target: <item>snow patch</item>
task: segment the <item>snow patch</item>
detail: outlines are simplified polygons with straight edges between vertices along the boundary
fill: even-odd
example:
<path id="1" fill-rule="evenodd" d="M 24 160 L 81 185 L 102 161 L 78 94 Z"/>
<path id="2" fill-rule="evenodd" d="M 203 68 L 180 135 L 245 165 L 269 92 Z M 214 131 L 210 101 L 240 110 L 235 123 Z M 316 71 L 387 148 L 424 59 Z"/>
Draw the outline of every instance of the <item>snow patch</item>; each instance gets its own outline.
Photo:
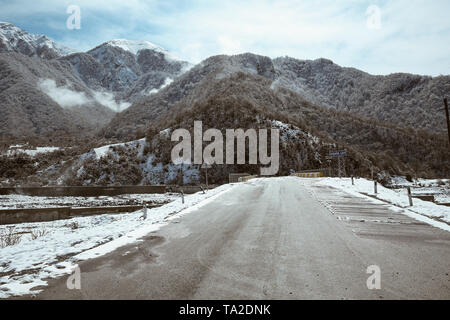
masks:
<path id="1" fill-rule="evenodd" d="M 417 220 L 425 222 L 442 229 L 450 231 L 450 207 L 445 206 L 422 200 L 415 198 L 413 200 L 413 207 L 409 207 L 409 201 L 406 189 L 395 190 L 386 188 L 381 185 L 378 185 L 378 193 L 374 195 L 374 182 L 366 179 L 356 179 L 354 187 L 351 183 L 351 178 L 345 178 L 341 179 L 337 178 L 322 178 L 324 179 L 314 180 L 316 184 L 321 185 L 331 186 L 353 195 L 370 199 L 376 201 L 381 201 L 368 196 L 363 195 L 363 193 L 379 198 L 392 204 L 394 209 L 402 208 L 401 212 Z M 446 222 L 440 222 L 429 218 L 437 218 Z"/>
<path id="2" fill-rule="evenodd" d="M 114 39 L 106 43 L 112 46 L 118 47 L 126 51 L 133 53 L 134 55 L 138 55 L 139 52 L 143 50 L 152 50 L 164 54 L 166 60 L 171 61 L 180 61 L 182 60 L 165 49 L 148 41 L 131 40 L 121 39 Z"/>

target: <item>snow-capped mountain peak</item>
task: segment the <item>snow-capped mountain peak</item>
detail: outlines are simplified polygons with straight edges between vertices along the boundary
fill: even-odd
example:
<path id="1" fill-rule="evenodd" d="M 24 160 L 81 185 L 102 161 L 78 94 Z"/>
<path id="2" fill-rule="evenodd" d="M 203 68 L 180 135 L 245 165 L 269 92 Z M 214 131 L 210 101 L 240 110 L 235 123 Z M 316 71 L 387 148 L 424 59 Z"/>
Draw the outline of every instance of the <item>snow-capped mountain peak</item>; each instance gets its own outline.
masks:
<path id="1" fill-rule="evenodd" d="M 55 58 L 68 55 L 75 52 L 75 51 L 59 44 L 44 35 L 39 35 L 31 34 L 8 22 L 0 22 L 0 52 L 5 51 L 12 51 L 24 54 L 30 56 L 38 56 L 42 58 Z"/>
<path id="2" fill-rule="evenodd" d="M 141 50 L 150 50 L 158 52 L 163 54 L 169 60 L 180 61 L 182 60 L 171 53 L 167 50 L 159 46 L 148 41 L 133 40 L 121 39 L 115 39 L 110 41 L 105 44 L 108 45 L 118 47 L 124 50 L 132 53 L 137 56 Z"/>

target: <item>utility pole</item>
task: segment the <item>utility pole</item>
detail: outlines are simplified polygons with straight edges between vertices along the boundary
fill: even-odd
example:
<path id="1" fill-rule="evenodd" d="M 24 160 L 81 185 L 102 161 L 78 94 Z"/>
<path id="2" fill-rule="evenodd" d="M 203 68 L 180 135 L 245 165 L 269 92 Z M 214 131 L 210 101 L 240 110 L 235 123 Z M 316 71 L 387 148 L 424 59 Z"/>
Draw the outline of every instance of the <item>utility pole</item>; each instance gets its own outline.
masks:
<path id="1" fill-rule="evenodd" d="M 448 130 L 449 146 L 450 148 L 450 118 L 449 114 L 448 103 L 447 98 L 444 98 L 444 103 L 446 115 L 447 125 Z"/>

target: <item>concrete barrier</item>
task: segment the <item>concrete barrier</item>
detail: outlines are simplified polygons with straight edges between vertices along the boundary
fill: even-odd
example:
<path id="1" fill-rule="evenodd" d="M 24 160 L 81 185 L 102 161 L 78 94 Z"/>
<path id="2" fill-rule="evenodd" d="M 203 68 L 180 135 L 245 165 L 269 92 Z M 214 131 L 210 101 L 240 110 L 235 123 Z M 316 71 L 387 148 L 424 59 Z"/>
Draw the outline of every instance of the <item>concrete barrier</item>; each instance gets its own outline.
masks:
<path id="1" fill-rule="evenodd" d="M 260 177 L 257 175 L 252 175 L 254 176 L 249 176 L 241 177 L 237 180 L 240 182 L 247 182 L 247 181 Z"/>
<path id="2" fill-rule="evenodd" d="M 68 207 L 60 207 L 58 208 L 49 208 L 27 209 L 16 209 L 0 210 L 0 225 L 23 223 L 41 222 L 58 220 L 71 218 L 70 213 L 72 208 Z"/>
<path id="3" fill-rule="evenodd" d="M 83 196 L 87 197 L 108 196 L 113 196 L 125 194 L 162 194 L 166 192 L 167 186 L 163 185 L 153 186 L 114 186 L 108 187 L 86 186 L 78 186 L 72 187 L 68 186 L 60 187 L 22 187 L 0 188 L 0 195 L 5 195 L 16 194 L 32 196 L 46 196 L 50 197 L 71 196 Z"/>
<path id="4" fill-rule="evenodd" d="M 321 172 L 312 172 L 308 173 L 294 173 L 290 175 L 293 176 L 304 178 L 315 178 L 324 177 L 323 173 Z"/>
<path id="5" fill-rule="evenodd" d="M 179 192 L 182 187 L 186 195 L 187 194 L 192 194 L 202 190 L 200 186 L 183 186 L 157 185 L 152 186 L 125 186 L 103 187 L 92 186 L 70 187 L 22 187 L 0 188 L 0 195 L 11 195 L 15 194 L 31 196 L 52 197 L 75 196 L 91 197 L 106 196 L 114 196 L 126 194 L 163 194 L 167 192 Z M 215 185 L 211 185 L 206 189 L 212 189 L 218 186 Z"/>
<path id="6" fill-rule="evenodd" d="M 427 195 L 411 194 L 412 198 L 416 198 L 421 200 L 431 202 L 435 202 L 435 198 L 434 195 Z"/>
<path id="7" fill-rule="evenodd" d="M 0 210 L 0 225 L 43 222 L 68 219 L 75 217 L 105 214 L 128 213 L 137 211 L 142 209 L 143 205 L 136 205 L 134 206 L 97 207 L 81 208 L 64 207 L 50 208 L 13 209 L 8 209 Z M 161 206 L 159 205 L 151 205 L 146 208 L 153 208 Z"/>

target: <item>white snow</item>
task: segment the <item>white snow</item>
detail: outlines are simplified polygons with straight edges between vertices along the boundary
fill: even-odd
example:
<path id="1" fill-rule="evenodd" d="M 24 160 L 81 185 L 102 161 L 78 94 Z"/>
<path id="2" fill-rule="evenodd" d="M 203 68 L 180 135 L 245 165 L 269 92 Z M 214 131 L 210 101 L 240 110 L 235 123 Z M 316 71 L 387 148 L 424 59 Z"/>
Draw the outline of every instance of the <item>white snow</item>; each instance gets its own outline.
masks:
<path id="1" fill-rule="evenodd" d="M 131 141 L 130 142 L 108 145 L 97 148 L 94 149 L 95 154 L 97 159 L 101 159 L 102 157 L 106 156 L 109 151 L 110 151 L 112 147 L 119 146 L 124 147 L 137 146 L 142 148 L 145 144 L 145 138 L 143 138 L 143 139 Z"/>
<path id="2" fill-rule="evenodd" d="M 42 154 L 54 152 L 60 150 L 60 148 L 58 147 L 37 147 L 34 149 L 21 149 L 19 148 L 15 149 L 11 149 L 7 151 L 7 156 L 11 156 L 22 153 L 30 156 L 33 157 L 39 154 Z"/>
<path id="3" fill-rule="evenodd" d="M 182 60 L 165 49 L 148 41 L 133 40 L 121 39 L 115 39 L 106 43 L 110 45 L 118 47 L 124 50 L 132 53 L 136 56 L 142 50 L 152 50 L 164 54 L 165 58 L 170 61 L 180 61 Z"/>
<path id="4" fill-rule="evenodd" d="M 0 298 L 6 298 L 13 296 L 39 293 L 41 290 L 33 290 L 34 287 L 47 285 L 46 279 L 71 273 L 79 261 L 101 256 L 127 244 L 135 243 L 142 237 L 166 224 L 171 220 L 193 211 L 206 204 L 232 189 L 235 185 L 230 184 L 219 187 L 204 194 L 202 192 L 185 196 L 185 204 L 179 199 L 161 207 L 148 210 L 148 218 L 144 221 L 140 219 L 142 215 L 141 211 L 125 214 L 115 214 L 87 217 L 82 217 L 65 220 L 50 222 L 22 224 L 15 225 L 14 233 L 23 233 L 21 243 L 0 249 Z M 47 234 L 32 241 L 30 232 L 34 230 L 46 230 Z M 5 232 L 9 226 L 0 226 L 0 232 Z M 78 228 L 72 228 L 75 224 Z"/>
<path id="5" fill-rule="evenodd" d="M 54 50 L 62 56 L 68 55 L 76 52 L 75 50 L 68 48 L 57 43 L 53 41 L 47 37 L 43 35 L 39 35 L 31 34 L 21 29 L 14 25 L 7 22 L 0 22 L 0 41 L 6 46 L 8 50 L 12 50 L 18 45 L 22 42 L 25 42 L 36 50 L 43 47 L 47 47 Z"/>
<path id="6" fill-rule="evenodd" d="M 374 182 L 366 179 L 355 179 L 355 185 L 352 186 L 350 178 L 323 178 L 315 180 L 307 179 L 303 180 L 314 184 L 331 186 L 353 195 L 366 198 L 379 203 L 380 200 L 374 199 L 373 196 L 390 203 L 394 209 L 402 208 L 400 212 L 419 220 L 448 231 L 450 231 L 450 207 L 445 206 L 422 200 L 415 198 L 413 200 L 413 207 L 409 207 L 409 201 L 406 189 L 388 189 L 379 184 L 377 188 L 378 193 L 374 194 Z M 436 218 L 442 221 L 444 222 L 436 221 Z"/>
<path id="7" fill-rule="evenodd" d="M 95 100 L 102 105 L 107 107 L 116 112 L 121 112 L 127 109 L 131 106 L 131 103 L 122 101 L 117 102 L 113 93 L 108 92 L 104 91 L 92 91 Z"/>
<path id="8" fill-rule="evenodd" d="M 86 197 L 77 197 L 73 196 L 59 197 L 39 197 L 13 194 L 15 195 L 0 195 L 0 209 L 6 210 L 7 209 L 32 208 L 39 208 L 72 207 L 101 207 L 127 205 L 136 205 L 145 202 L 151 202 L 155 204 L 162 204 L 177 199 L 179 195 L 168 193 L 163 194 L 131 194 L 114 196 Z"/>
<path id="9" fill-rule="evenodd" d="M 150 153 L 145 155 L 144 161 L 139 164 L 143 177 L 141 184 L 167 184 L 169 183 L 178 177 L 180 170 L 183 170 L 183 178 L 185 184 L 198 183 L 201 181 L 201 175 L 198 165 L 191 164 L 177 165 L 172 163 L 164 164 L 159 160 L 155 161 L 156 157 L 154 153 Z M 138 156 L 143 156 L 145 146 L 147 145 L 146 138 L 142 139 L 123 143 L 108 145 L 96 148 L 87 153 L 80 156 L 80 162 L 90 157 L 98 160 L 108 155 L 114 156 L 117 154 L 113 151 L 113 147 L 124 147 L 129 150 L 136 149 Z M 171 131 L 170 127 L 160 132 L 160 137 L 170 138 Z M 78 170 L 78 177 L 83 173 L 84 167 L 80 166 Z"/>

